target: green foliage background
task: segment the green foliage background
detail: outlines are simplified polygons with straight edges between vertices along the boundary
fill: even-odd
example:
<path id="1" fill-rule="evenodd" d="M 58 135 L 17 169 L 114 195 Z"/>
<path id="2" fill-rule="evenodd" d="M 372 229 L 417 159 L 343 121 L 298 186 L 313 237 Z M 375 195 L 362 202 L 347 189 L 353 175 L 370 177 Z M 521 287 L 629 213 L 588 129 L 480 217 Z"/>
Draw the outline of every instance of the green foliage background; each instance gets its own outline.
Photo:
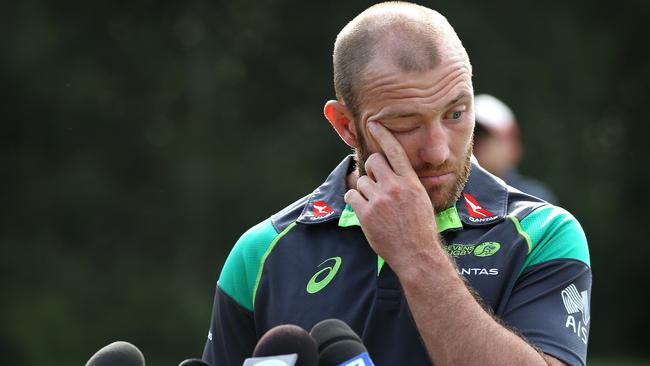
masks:
<path id="1" fill-rule="evenodd" d="M 177 364 L 181 359 L 200 355 L 206 336 L 216 277 L 231 246 L 243 231 L 313 189 L 348 151 L 322 116 L 322 104 L 332 97 L 331 54 L 335 36 L 345 23 L 371 3 L 363 1 L 153 1 L 149 0 L 88 2 L 27 0 L 1 5 L 0 77 L 3 109 L 0 133 L 1 264 L 0 363 L 24 365 L 81 365 L 99 348 L 117 339 L 131 341 L 142 349 L 150 365 Z M 594 278 L 590 357 L 649 357 L 645 336 L 650 325 L 645 296 L 650 280 L 646 263 L 650 253 L 646 229 L 649 217 L 646 109 L 649 101 L 648 28 L 649 1 L 453 1 L 421 2 L 446 14 L 464 42 L 474 66 L 476 91 L 495 94 L 516 109 L 527 150 L 522 170 L 545 180 L 582 223 L 590 241 Z"/>

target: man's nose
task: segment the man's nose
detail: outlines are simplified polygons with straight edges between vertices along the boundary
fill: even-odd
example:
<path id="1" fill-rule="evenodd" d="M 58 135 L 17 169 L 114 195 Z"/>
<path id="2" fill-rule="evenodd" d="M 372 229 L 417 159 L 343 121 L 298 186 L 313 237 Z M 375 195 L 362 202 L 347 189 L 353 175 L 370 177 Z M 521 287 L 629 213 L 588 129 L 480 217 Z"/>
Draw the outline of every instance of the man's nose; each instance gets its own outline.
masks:
<path id="1" fill-rule="evenodd" d="M 449 158 L 450 153 L 449 144 L 449 136 L 448 131 L 445 130 L 440 121 L 434 121 L 426 125 L 425 130 L 425 135 L 424 140 L 419 152 L 420 158 L 423 161 L 435 166 L 439 166 L 446 162 Z"/>

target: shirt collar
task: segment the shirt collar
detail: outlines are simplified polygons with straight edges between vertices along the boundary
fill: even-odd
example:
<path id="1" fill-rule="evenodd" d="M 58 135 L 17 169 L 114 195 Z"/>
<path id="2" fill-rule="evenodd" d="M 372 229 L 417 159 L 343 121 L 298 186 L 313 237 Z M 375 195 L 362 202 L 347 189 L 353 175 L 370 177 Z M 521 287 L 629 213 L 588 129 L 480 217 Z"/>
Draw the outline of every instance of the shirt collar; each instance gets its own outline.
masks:
<path id="1" fill-rule="evenodd" d="M 438 231 L 441 232 L 452 229 L 459 229 L 463 227 L 459 216 L 455 206 L 443 211 L 435 214 L 435 218 L 437 225 Z M 342 227 L 356 226 L 360 226 L 359 220 L 356 214 L 349 205 L 346 205 L 344 210 L 338 221 L 338 225 Z"/>
<path id="2" fill-rule="evenodd" d="M 463 224 L 474 226 L 479 226 L 492 225 L 503 220 L 507 213 L 508 193 L 507 186 L 504 181 L 488 172 L 481 167 L 472 155 L 471 167 L 471 171 L 463 192 L 456 204 L 457 211 Z"/>
<path id="3" fill-rule="evenodd" d="M 354 167 L 354 162 L 353 155 L 348 155 L 330 174 L 322 185 L 312 192 L 301 214 L 297 220 L 297 222 L 305 224 L 316 224 L 331 221 L 340 217 L 346 206 L 344 196 L 347 190 L 346 178 L 348 174 Z"/>
<path id="4" fill-rule="evenodd" d="M 492 225 L 503 220 L 507 211 L 507 189 L 503 181 L 489 173 L 479 166 L 476 160 L 473 156 L 470 175 L 464 190 L 456 204 L 448 209 L 436 214 L 436 221 L 439 232 L 462 229 L 463 225 L 476 226 Z M 346 204 L 343 197 L 347 190 L 346 177 L 352 170 L 354 166 L 353 156 L 349 155 L 333 170 L 324 183 L 311 194 L 302 212 L 297 221 L 304 224 L 315 224 L 337 220 L 340 227 L 360 226 L 358 218 L 350 206 Z"/>

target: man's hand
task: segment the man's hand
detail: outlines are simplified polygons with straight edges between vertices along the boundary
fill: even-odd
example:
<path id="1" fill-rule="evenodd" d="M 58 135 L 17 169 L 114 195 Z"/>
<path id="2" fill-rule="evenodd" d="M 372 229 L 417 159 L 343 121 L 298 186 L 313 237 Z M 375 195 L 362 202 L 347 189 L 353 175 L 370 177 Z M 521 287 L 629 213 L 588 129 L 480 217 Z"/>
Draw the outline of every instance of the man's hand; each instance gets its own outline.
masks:
<path id="1" fill-rule="evenodd" d="M 368 128 L 384 153 L 374 153 L 366 160 L 365 167 L 368 175 L 359 177 L 356 188 L 348 191 L 345 196 L 345 201 L 350 204 L 358 217 L 365 235 L 374 251 L 390 264 L 396 272 L 400 267 L 408 266 L 411 258 L 425 252 L 431 253 L 432 248 L 439 243 L 433 207 L 426 190 L 421 183 L 401 145 L 390 132 L 378 122 L 368 121 Z"/>
<path id="2" fill-rule="evenodd" d="M 367 159 L 365 167 L 369 175 L 358 178 L 356 189 L 347 191 L 345 198 L 357 214 L 365 235 L 374 251 L 388 263 L 398 276 L 415 322 L 433 363 L 443 365 L 562 365 L 563 363 L 548 355 L 541 354 L 519 337 L 495 321 L 474 298 L 456 271 L 452 261 L 441 249 L 435 221 L 434 210 L 427 191 L 421 183 L 402 147 L 392 134 L 377 122 L 369 122 L 369 129 L 383 153 L 374 153 Z M 454 312 L 464 316 L 448 316 Z M 453 352 L 462 348 L 465 352 Z"/>

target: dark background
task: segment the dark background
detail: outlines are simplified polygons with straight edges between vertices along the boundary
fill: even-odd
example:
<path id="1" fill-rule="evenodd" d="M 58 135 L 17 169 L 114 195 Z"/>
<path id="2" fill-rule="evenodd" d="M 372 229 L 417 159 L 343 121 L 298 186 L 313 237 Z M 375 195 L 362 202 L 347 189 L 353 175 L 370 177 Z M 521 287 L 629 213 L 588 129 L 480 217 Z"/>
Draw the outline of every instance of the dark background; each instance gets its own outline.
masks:
<path id="1" fill-rule="evenodd" d="M 333 97 L 331 55 L 335 35 L 347 22 L 371 3 L 363 1 L 153 1 L 146 0 L 85 2 L 25 0 L 2 5 L 0 13 L 0 77 L 2 108 L 0 136 L 1 272 L 0 355 L 2 364 L 37 365 L 81 365 L 99 348 L 115 340 L 128 340 L 141 347 L 150 365 L 171 365 L 201 353 L 207 332 L 215 282 L 229 249 L 243 231 L 316 187 L 348 151 L 322 116 L 323 102 Z M 463 40 L 474 66 L 476 93 L 493 93 L 513 107 L 520 122 L 527 153 L 521 171 L 541 178 L 554 189 L 561 201 L 582 223 L 590 242 L 594 278 L 589 358 L 650 358 L 646 341 L 650 322 L 645 292 L 649 288 L 647 227 L 649 218 L 646 111 L 650 79 L 648 44 L 650 2 L 618 1 L 444 1 L 422 2 L 446 15 Z"/>

